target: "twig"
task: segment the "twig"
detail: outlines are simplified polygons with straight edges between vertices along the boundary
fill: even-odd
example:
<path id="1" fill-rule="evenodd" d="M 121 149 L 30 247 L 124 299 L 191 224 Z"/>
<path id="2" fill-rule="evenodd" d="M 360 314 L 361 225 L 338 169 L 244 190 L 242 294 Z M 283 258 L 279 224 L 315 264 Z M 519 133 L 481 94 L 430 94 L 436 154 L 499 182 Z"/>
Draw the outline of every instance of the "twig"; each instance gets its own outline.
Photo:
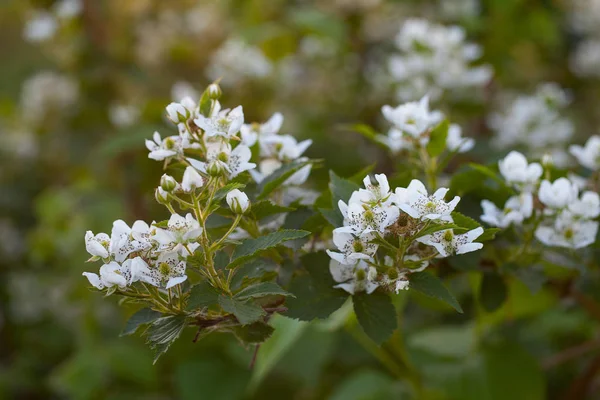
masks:
<path id="1" fill-rule="evenodd" d="M 573 359 L 587 354 L 592 351 L 600 349 L 600 339 L 594 339 L 566 349 L 554 355 L 543 360 L 541 364 L 544 369 L 550 369 L 566 362 Z"/>
<path id="2" fill-rule="evenodd" d="M 255 348 L 249 367 L 249 369 L 253 369 L 256 362 L 258 351 L 260 347 L 260 344 L 257 344 L 255 347 Z"/>

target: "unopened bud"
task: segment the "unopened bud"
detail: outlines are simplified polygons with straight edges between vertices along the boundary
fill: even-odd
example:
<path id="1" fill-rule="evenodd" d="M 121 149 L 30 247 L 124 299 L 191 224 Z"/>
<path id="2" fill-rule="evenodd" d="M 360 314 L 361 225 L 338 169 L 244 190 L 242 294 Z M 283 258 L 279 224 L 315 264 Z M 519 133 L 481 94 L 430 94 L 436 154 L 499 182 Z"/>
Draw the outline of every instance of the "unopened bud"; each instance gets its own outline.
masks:
<path id="1" fill-rule="evenodd" d="M 242 214 L 246 213 L 250 206 L 250 202 L 247 195 L 243 192 L 237 189 L 235 189 L 227 193 L 226 200 L 231 210 L 232 211 L 237 214 Z"/>
<path id="2" fill-rule="evenodd" d="M 169 193 L 173 191 L 177 186 L 177 182 L 172 176 L 165 174 L 163 174 L 160 181 L 160 186 L 163 190 L 164 191 Z"/>
<path id="3" fill-rule="evenodd" d="M 225 168 L 222 162 L 216 160 L 207 165 L 206 172 L 211 176 L 214 177 L 218 177 L 223 175 L 225 171 Z"/>
<path id="4" fill-rule="evenodd" d="M 190 117 L 190 113 L 188 109 L 179 103 L 170 103 L 166 108 L 168 118 L 175 123 L 182 123 L 187 121 Z"/>
<path id="5" fill-rule="evenodd" d="M 221 97 L 222 93 L 221 89 L 219 85 L 215 83 L 213 83 L 209 85 L 207 89 L 208 95 L 211 99 L 216 100 L 217 100 Z"/>
<path id="6" fill-rule="evenodd" d="M 156 189 L 155 194 L 155 198 L 158 203 L 164 205 L 169 204 L 169 193 L 164 190 L 160 186 Z"/>

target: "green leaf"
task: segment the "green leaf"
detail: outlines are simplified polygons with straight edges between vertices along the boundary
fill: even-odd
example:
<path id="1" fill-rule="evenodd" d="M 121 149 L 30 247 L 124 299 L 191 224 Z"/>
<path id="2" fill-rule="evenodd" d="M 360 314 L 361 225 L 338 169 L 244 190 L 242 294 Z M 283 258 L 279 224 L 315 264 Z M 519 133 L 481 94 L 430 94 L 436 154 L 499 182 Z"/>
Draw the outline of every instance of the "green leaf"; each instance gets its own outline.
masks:
<path id="1" fill-rule="evenodd" d="M 465 228 L 468 230 L 477 229 L 480 225 L 478 222 L 473 219 L 458 212 L 452 212 L 451 215 L 453 219 L 455 225 L 457 225 L 460 227 Z"/>
<path id="2" fill-rule="evenodd" d="M 257 255 L 261 251 L 275 247 L 284 242 L 302 238 L 310 234 L 310 231 L 296 230 L 280 230 L 257 238 L 244 240 L 241 245 L 235 248 L 229 268 L 232 268 L 245 262 Z"/>
<path id="3" fill-rule="evenodd" d="M 231 281 L 231 288 L 235 290 L 239 289 L 247 280 L 256 280 L 263 277 L 268 271 L 274 272 L 277 266 L 272 261 L 268 261 L 261 259 L 256 259 L 246 263 L 245 263 L 234 270 L 234 275 Z"/>
<path id="4" fill-rule="evenodd" d="M 253 323 L 257 321 L 267 313 L 259 306 L 252 303 L 245 302 L 226 296 L 220 295 L 218 301 L 224 311 L 231 313 L 235 316 L 242 325 L 245 325 Z"/>
<path id="5" fill-rule="evenodd" d="M 256 220 L 260 220 L 264 218 L 283 213 L 290 212 L 295 210 L 294 208 L 277 205 L 268 200 L 264 200 L 256 203 L 251 206 L 251 211 Z"/>
<path id="6" fill-rule="evenodd" d="M 370 294 L 363 293 L 353 296 L 354 311 L 361 326 L 365 333 L 376 343 L 380 344 L 390 337 L 397 326 L 397 319 L 396 312 L 389 295 L 383 293 L 375 292 Z"/>
<path id="7" fill-rule="evenodd" d="M 163 317 L 156 320 L 150 326 L 146 332 L 147 337 L 147 341 L 155 352 L 154 364 L 161 355 L 167 351 L 170 346 L 180 335 L 186 326 L 186 316 L 182 315 L 173 315 L 171 316 Z"/>
<path id="8" fill-rule="evenodd" d="M 262 321 L 258 321 L 248 325 L 234 327 L 233 331 L 236 337 L 245 343 L 261 343 L 268 339 L 274 332 L 274 328 Z"/>
<path id="9" fill-rule="evenodd" d="M 363 168 L 347 179 L 349 181 L 358 184 L 359 186 L 362 185 L 364 178 L 368 175 L 372 173 L 376 166 L 376 164 L 372 164 Z"/>
<path id="10" fill-rule="evenodd" d="M 331 191 L 332 195 L 332 205 L 334 210 L 338 210 L 338 201 L 342 200 L 347 203 L 352 193 L 360 188 L 357 184 L 348 180 L 341 178 L 332 171 L 329 172 L 330 180 L 329 187 Z"/>
<path id="11" fill-rule="evenodd" d="M 329 271 L 329 258 L 325 252 L 318 252 L 304 255 L 301 260 L 309 275 L 298 276 L 292 282 L 289 289 L 296 297 L 287 299 L 286 303 L 288 310 L 285 315 L 297 319 L 305 321 L 310 321 L 314 319 L 322 319 L 326 318 L 341 307 L 349 296 L 344 290 L 333 288 L 336 284 Z"/>
<path id="12" fill-rule="evenodd" d="M 260 200 L 264 199 L 284 183 L 291 176 L 305 166 L 313 163 L 313 161 L 299 161 L 297 160 L 290 163 L 284 164 L 261 182 L 258 187 L 258 199 Z"/>
<path id="13" fill-rule="evenodd" d="M 262 282 L 247 287 L 243 289 L 233 296 L 238 300 L 246 300 L 252 298 L 258 298 L 267 296 L 271 295 L 292 296 L 294 295 L 286 291 L 274 282 Z"/>
<path id="14" fill-rule="evenodd" d="M 507 188 L 512 194 L 516 194 L 515 190 L 511 187 L 495 172 L 489 167 L 484 165 L 473 163 L 469 163 L 468 165 L 475 170 L 499 183 L 501 187 Z"/>
<path id="15" fill-rule="evenodd" d="M 149 308 L 144 308 L 139 310 L 130 317 L 120 335 L 120 336 L 124 336 L 132 334 L 142 325 L 147 324 L 154 321 L 159 318 L 162 314 Z"/>
<path id="16" fill-rule="evenodd" d="M 484 273 L 480 288 L 479 295 L 481 303 L 484 309 L 489 312 L 492 312 L 498 309 L 506 301 L 508 294 L 508 289 L 504 280 L 499 274 L 491 272 Z"/>
<path id="17" fill-rule="evenodd" d="M 435 157 L 439 155 L 443 152 L 446 147 L 446 143 L 449 126 L 448 120 L 444 120 L 433 129 L 430 134 L 430 138 L 428 143 L 426 147 L 427 151 L 430 156 Z"/>
<path id="18" fill-rule="evenodd" d="M 207 281 L 203 281 L 198 284 L 192 287 L 190 291 L 190 296 L 189 296 L 186 309 L 190 311 L 195 309 L 209 307 L 218 303 L 219 292 L 211 285 Z"/>
<path id="19" fill-rule="evenodd" d="M 486 241 L 493 240 L 498 232 L 502 231 L 502 229 L 498 228 L 489 228 L 484 230 L 483 234 L 476 239 L 477 242 L 482 242 Z"/>
<path id="20" fill-rule="evenodd" d="M 327 209 L 319 208 L 318 210 L 325 219 L 334 227 L 344 226 L 343 225 L 343 217 L 339 210 L 337 209 Z"/>
<path id="21" fill-rule="evenodd" d="M 444 302 L 451 306 L 460 313 L 464 313 L 460 305 L 456 299 L 447 289 L 439 278 L 427 272 L 417 272 L 419 273 L 414 273 L 409 276 L 410 288 L 418 291 L 430 297 L 435 298 Z"/>
<path id="22" fill-rule="evenodd" d="M 231 182 L 216 191 L 214 196 L 213 199 L 213 203 L 218 202 L 225 198 L 230 191 L 237 189 L 241 189 L 245 188 L 246 185 L 238 182 Z"/>

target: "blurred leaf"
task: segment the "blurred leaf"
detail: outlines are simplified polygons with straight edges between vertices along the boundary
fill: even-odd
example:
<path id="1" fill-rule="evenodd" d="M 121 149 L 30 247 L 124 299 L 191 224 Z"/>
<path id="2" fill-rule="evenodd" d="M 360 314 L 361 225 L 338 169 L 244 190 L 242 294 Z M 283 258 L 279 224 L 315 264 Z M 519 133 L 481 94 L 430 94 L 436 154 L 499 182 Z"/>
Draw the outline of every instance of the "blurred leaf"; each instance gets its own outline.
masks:
<path id="1" fill-rule="evenodd" d="M 476 347 L 475 328 L 470 324 L 466 324 L 461 326 L 437 326 L 416 331 L 409 338 L 407 343 L 409 347 L 415 348 L 444 357 L 454 357 L 458 359 L 463 359 L 469 355 Z"/>
<path id="2" fill-rule="evenodd" d="M 433 157 L 437 157 L 439 155 L 445 150 L 447 137 L 449 127 L 449 123 L 446 119 L 439 124 L 431 131 L 429 141 L 426 146 L 428 154 Z"/>
<path id="3" fill-rule="evenodd" d="M 394 382 L 389 376 L 377 371 L 364 369 L 355 372 L 345 378 L 335 389 L 329 400 L 386 400 L 390 399 L 399 400 L 408 400 L 414 398 L 403 385 L 403 383 Z"/>
<path id="4" fill-rule="evenodd" d="M 142 325 L 147 324 L 159 318 L 162 314 L 149 308 L 144 308 L 139 310 L 130 317 L 120 335 L 120 336 L 124 336 L 132 334 Z"/>
<path id="5" fill-rule="evenodd" d="M 263 282 L 246 287 L 233 296 L 239 300 L 244 300 L 252 298 L 258 298 L 267 296 L 271 295 L 292 296 L 294 295 L 286 291 L 274 282 Z"/>
<path id="6" fill-rule="evenodd" d="M 296 210 L 294 208 L 277 205 L 273 203 L 269 200 L 263 200 L 251 205 L 251 212 L 254 216 L 256 220 L 260 220 L 267 217 L 283 213 L 284 213 Z"/>
<path id="7" fill-rule="evenodd" d="M 255 304 L 238 300 L 237 299 L 221 295 L 218 300 L 224 311 L 231 313 L 235 316 L 242 325 L 250 324 L 257 321 L 267 313 L 259 306 Z"/>
<path id="8" fill-rule="evenodd" d="M 375 292 L 370 294 L 363 293 L 352 296 L 354 308 L 358 321 L 366 334 L 376 343 L 380 344 L 389 338 L 393 332 L 397 327 L 397 320 L 396 311 L 390 299 L 389 295 L 383 293 Z"/>
<path id="9" fill-rule="evenodd" d="M 261 237 L 244 240 L 241 245 L 237 246 L 234 250 L 229 268 L 232 268 L 243 263 L 256 256 L 257 256 L 260 251 L 275 247 L 283 242 L 302 238 L 310 234 L 310 232 L 301 230 L 280 230 Z"/>
<path id="10" fill-rule="evenodd" d="M 475 240 L 478 242 L 483 242 L 493 240 L 498 232 L 502 231 L 502 229 L 498 228 L 488 228 L 486 229 L 485 229 L 482 235 Z"/>
<path id="11" fill-rule="evenodd" d="M 242 399 L 248 382 L 250 378 L 250 372 L 245 368 L 241 368 L 221 357 L 215 357 L 212 355 L 208 358 L 184 362 L 177 365 L 175 370 L 172 374 L 175 384 L 176 394 L 170 393 L 174 398 L 185 400 L 196 400 L 200 399 L 223 400 Z"/>
<path id="12" fill-rule="evenodd" d="M 416 290 L 430 297 L 435 298 L 444 302 L 451 306 L 460 313 L 464 313 L 460 305 L 456 299 L 443 284 L 440 279 L 428 272 L 417 272 L 419 273 L 414 273 L 409 276 L 410 285 L 410 289 Z"/>
<path id="13" fill-rule="evenodd" d="M 494 272 L 484 272 L 479 295 L 481 303 L 486 311 L 492 312 L 501 307 L 507 298 L 508 290 L 504 280 L 500 275 Z"/>
<path id="14" fill-rule="evenodd" d="M 238 339 L 245 343 L 252 344 L 261 343 L 267 340 L 274 332 L 274 328 L 262 321 L 258 321 L 248 325 L 238 326 L 234 326 L 233 331 Z"/>

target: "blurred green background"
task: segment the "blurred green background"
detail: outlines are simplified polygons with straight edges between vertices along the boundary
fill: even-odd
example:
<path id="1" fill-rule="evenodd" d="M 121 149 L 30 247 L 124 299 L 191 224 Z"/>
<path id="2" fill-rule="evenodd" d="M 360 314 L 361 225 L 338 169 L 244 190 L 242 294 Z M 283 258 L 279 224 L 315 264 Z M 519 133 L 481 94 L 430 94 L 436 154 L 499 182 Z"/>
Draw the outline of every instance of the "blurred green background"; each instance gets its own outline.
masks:
<path id="1" fill-rule="evenodd" d="M 346 177 L 375 162 L 379 171 L 390 172 L 397 161 L 343 125 L 362 122 L 384 129 L 379 110 L 383 104 L 396 105 L 392 88 L 373 83 L 401 25 L 409 17 L 423 17 L 440 23 L 463 25 L 470 39 L 483 46 L 483 62 L 491 64 L 496 72 L 483 101 L 442 99 L 435 104 L 463 126 L 465 135 L 477 138 L 476 150 L 460 157 L 454 168 L 467 161 L 491 162 L 503 153 L 491 147 L 484 119 L 495 106 L 495 96 L 506 90 L 528 94 L 541 82 L 552 81 L 570 89 L 574 100 L 568 111 L 580 142 L 598 130 L 600 87 L 596 78 L 573 73 L 569 58 L 590 32 L 578 30 L 571 17 L 576 2 L 565 0 L 447 0 L 431 1 L 341 0 L 224 0 L 220 1 L 82 0 L 59 12 L 54 0 L 0 0 L 0 399 L 414 399 L 406 379 L 411 375 L 423 388 L 420 398 L 470 400 L 600 399 L 598 310 L 584 307 L 548 287 L 531 291 L 519 280 L 509 283 L 503 305 L 492 313 L 481 309 L 475 299 L 482 275 L 472 271 L 450 276 L 448 282 L 466 310 L 462 316 L 430 299 L 412 293 L 399 295 L 396 301 L 404 307 L 401 330 L 384 351 L 372 347 L 354 324 L 343 325 L 344 311 L 325 322 L 306 324 L 282 318 L 272 320 L 281 328 L 261 349 L 254 370 L 248 368 L 254 349 L 245 349 L 231 336 L 213 336 L 192 345 L 194 332 L 190 329 L 155 366 L 142 338 L 118 335 L 132 311 L 89 291 L 81 273 L 86 270 L 83 237 L 86 230 L 108 231 L 113 220 L 161 220 L 167 215 L 154 201 L 153 194 L 162 166 L 149 160 L 142 142 L 156 130 L 170 135 L 163 108 L 180 93 L 199 90 L 221 75 L 225 106 L 243 105 L 247 121 L 264 121 L 276 110 L 285 115 L 284 132 L 315 141 L 307 155 L 325 159 L 326 167 L 313 174 L 313 186 L 326 188 L 328 168 Z M 43 40 L 26 39 L 28 23 L 43 16 L 36 29 L 52 33 Z M 246 42 L 245 52 L 216 56 L 230 40 Z M 398 371 L 390 354 L 401 354 L 411 360 L 413 371 Z"/>

